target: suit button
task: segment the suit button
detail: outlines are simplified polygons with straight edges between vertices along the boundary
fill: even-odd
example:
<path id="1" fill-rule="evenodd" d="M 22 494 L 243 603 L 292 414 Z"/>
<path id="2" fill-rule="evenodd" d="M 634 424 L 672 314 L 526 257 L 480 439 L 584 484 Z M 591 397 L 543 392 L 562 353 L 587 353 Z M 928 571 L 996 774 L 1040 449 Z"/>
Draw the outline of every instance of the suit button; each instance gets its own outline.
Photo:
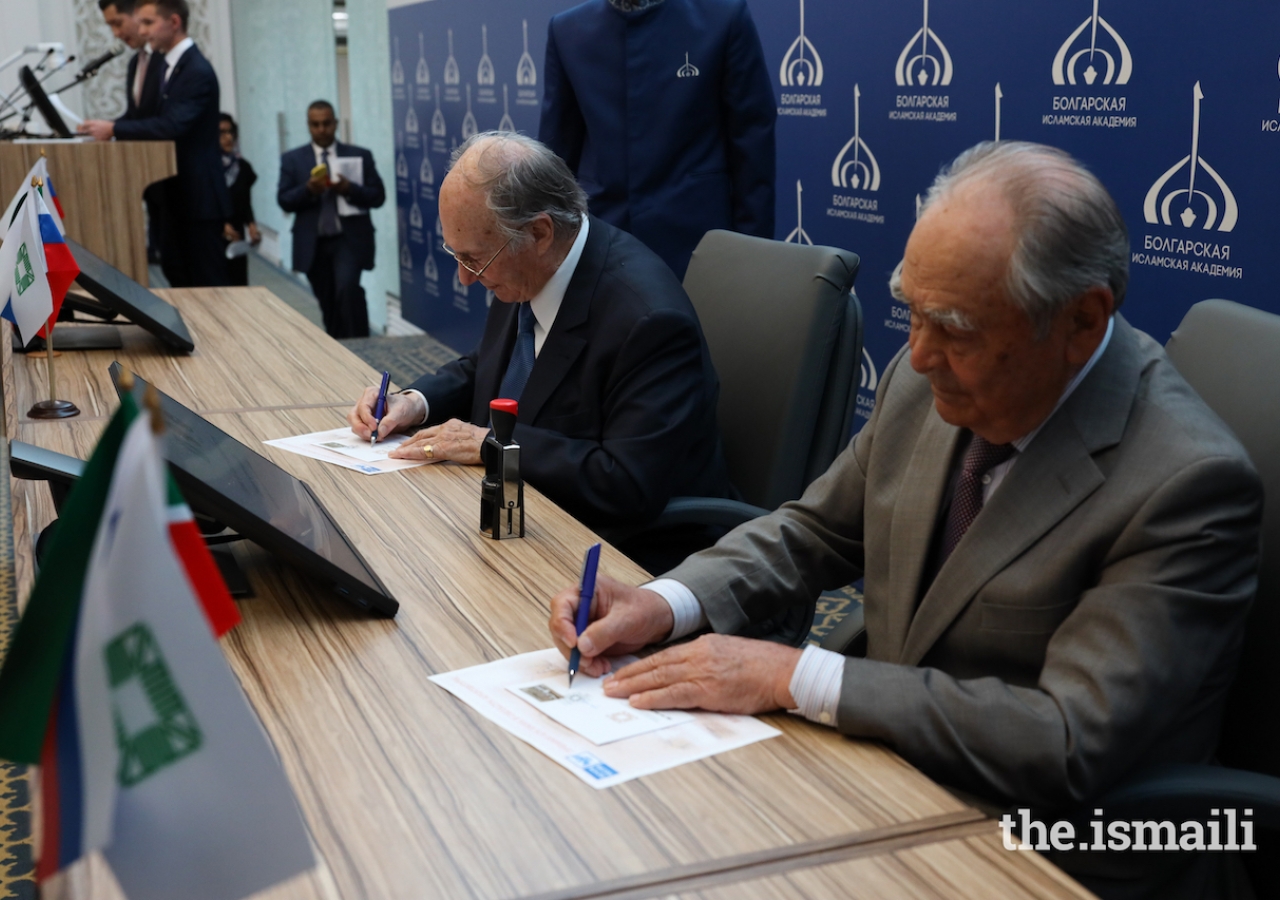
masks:
<path id="1" fill-rule="evenodd" d="M 989 474 L 985 474 L 981 480 L 983 485 L 990 485 L 993 477 Z"/>

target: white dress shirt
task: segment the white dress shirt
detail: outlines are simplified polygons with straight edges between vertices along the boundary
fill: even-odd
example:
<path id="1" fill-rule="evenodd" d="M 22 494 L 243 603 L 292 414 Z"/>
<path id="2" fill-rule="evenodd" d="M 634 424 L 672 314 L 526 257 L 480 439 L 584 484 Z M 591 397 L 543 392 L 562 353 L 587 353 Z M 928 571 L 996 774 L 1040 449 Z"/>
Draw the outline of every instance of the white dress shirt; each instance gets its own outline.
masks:
<path id="1" fill-rule="evenodd" d="M 794 711 L 814 721 L 835 726 L 842 683 L 845 658 L 842 654 L 810 645 L 805 650 L 793 673 L 789 688 L 797 705 Z M 1051 413 L 1034 429 L 1026 435 L 1012 442 L 1016 452 L 1008 461 L 991 469 L 983 480 L 984 505 L 1003 481 L 1018 458 L 1093 368 L 1109 344 L 1114 328 L 1113 318 L 1101 342 L 1085 365 L 1069 382 Z M 690 588 L 673 579 L 659 579 L 642 586 L 663 597 L 672 609 L 674 624 L 669 640 L 676 640 L 708 625 L 705 612 Z"/>
<path id="2" fill-rule="evenodd" d="M 162 85 L 166 85 L 177 63 L 187 50 L 194 46 L 194 42 L 192 38 L 186 37 L 167 52 L 164 57 L 167 67 L 163 74 Z"/>
<path id="3" fill-rule="evenodd" d="M 581 258 L 589 232 L 589 219 L 584 216 L 576 238 L 565 258 L 540 291 L 529 302 L 531 311 L 535 319 L 534 330 L 534 347 L 535 359 L 539 355 L 557 316 L 569 284 Z M 424 414 L 418 424 L 424 423 L 429 416 L 429 403 L 419 391 L 407 390 L 402 393 L 415 395 L 422 399 Z"/>

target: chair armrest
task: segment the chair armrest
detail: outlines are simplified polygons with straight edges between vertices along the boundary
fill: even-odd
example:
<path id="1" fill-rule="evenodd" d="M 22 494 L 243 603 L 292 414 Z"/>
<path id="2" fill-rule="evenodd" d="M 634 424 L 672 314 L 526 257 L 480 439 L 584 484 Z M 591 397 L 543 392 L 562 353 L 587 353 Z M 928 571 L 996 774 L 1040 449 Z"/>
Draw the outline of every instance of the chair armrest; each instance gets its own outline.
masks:
<path id="1" fill-rule="evenodd" d="M 740 501 L 718 498 L 686 497 L 671 498 L 662 514 L 644 530 L 690 524 L 699 524 L 721 526 L 730 529 L 758 517 L 770 514 L 769 510 Z"/>
<path id="2" fill-rule="evenodd" d="M 1253 772 L 1210 765 L 1179 764 L 1154 768 L 1118 786 L 1090 806 L 1103 809 L 1108 819 L 1161 819 L 1174 821 L 1201 820 L 1211 816 L 1212 809 L 1220 812 L 1212 818 L 1220 818 L 1223 808 L 1252 809 L 1252 821 L 1265 828 L 1280 828 L 1280 778 Z"/>
<path id="3" fill-rule="evenodd" d="M 677 497 L 671 499 L 656 519 L 641 526 L 619 526 L 595 529 L 599 534 L 611 543 L 616 544 L 678 526 L 691 524 L 698 525 L 719 526 L 729 530 L 755 518 L 768 514 L 769 510 L 732 499 L 692 497 Z"/>

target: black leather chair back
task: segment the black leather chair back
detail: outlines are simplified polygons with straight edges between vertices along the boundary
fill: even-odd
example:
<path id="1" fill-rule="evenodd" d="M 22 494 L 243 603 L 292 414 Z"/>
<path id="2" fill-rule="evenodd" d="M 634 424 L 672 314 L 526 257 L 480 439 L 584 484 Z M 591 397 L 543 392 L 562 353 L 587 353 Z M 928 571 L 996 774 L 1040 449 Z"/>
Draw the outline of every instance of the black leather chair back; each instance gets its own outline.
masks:
<path id="1" fill-rule="evenodd" d="M 848 442 L 853 423 L 862 348 L 861 309 L 851 289 L 860 263 L 857 255 L 837 248 L 786 243 L 717 230 L 708 232 L 694 252 L 683 284 L 697 310 L 721 385 L 718 416 L 729 475 L 747 502 L 770 510 L 800 496 L 806 486 L 823 472 Z"/>
<path id="2" fill-rule="evenodd" d="M 1234 768 L 1280 776 L 1280 579 L 1280 316 L 1224 300 L 1206 300 L 1192 307 L 1166 345 L 1167 352 L 1180 373 L 1242 441 L 1262 479 L 1265 497 L 1258 593 L 1250 613 L 1238 675 L 1229 700 L 1219 751 L 1221 762 Z"/>

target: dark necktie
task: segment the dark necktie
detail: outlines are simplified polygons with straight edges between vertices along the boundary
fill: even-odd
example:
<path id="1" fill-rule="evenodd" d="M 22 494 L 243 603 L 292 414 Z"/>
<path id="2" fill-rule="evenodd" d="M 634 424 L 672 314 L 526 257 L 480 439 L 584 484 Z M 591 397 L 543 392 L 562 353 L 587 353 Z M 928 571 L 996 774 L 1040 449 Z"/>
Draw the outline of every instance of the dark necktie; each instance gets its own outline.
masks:
<path id="1" fill-rule="evenodd" d="M 949 510 L 944 532 L 941 562 L 947 559 L 983 508 L 983 487 L 989 470 L 1010 459 L 1016 451 L 1012 444 L 994 445 L 974 434 L 963 458 L 961 470 Z"/>
<path id="2" fill-rule="evenodd" d="M 321 197 L 321 207 L 319 221 L 319 236 L 324 237 L 336 236 L 341 232 L 338 215 L 336 191 L 329 189 Z M 322 151 L 321 158 L 321 164 L 327 167 L 329 160 L 329 152 L 327 148 Z"/>
<path id="3" fill-rule="evenodd" d="M 517 336 L 508 367 L 502 382 L 499 394 L 500 398 L 519 400 L 530 375 L 535 359 L 534 325 L 536 321 L 529 302 L 522 302 L 519 306 L 519 319 Z"/>

